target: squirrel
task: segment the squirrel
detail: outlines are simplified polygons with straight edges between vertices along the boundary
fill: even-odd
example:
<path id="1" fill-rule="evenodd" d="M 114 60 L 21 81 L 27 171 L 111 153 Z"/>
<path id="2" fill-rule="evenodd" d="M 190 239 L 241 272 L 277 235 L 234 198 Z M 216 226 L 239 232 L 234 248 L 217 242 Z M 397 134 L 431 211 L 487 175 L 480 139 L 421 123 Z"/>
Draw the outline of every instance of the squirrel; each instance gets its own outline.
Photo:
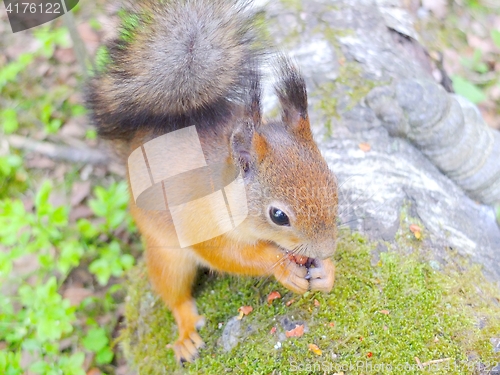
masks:
<path id="1" fill-rule="evenodd" d="M 241 174 L 247 194 L 249 215 L 234 229 L 209 240 L 181 248 L 171 214 L 168 210 L 149 210 L 142 208 L 131 198 L 130 209 L 145 244 L 145 258 L 151 284 L 173 314 L 177 325 L 179 337 L 173 346 L 177 362 L 194 361 L 199 355 L 198 351 L 204 344 L 197 330 L 204 324 L 204 318 L 198 314 L 191 290 L 199 267 L 207 267 L 216 271 L 253 276 L 273 276 L 287 289 L 301 294 L 309 290 L 329 292 L 334 284 L 334 265 L 331 259 L 336 247 L 337 193 L 336 179 L 320 152 L 313 138 L 308 115 L 305 80 L 289 58 L 281 54 L 274 63 L 277 82 L 275 89 L 282 111 L 280 120 L 263 121 L 261 113 L 261 71 L 266 50 L 255 25 L 255 13 L 247 0 L 137 0 L 128 5 L 127 14 L 134 27 L 122 29 L 122 34 L 107 45 L 109 55 L 107 66 L 96 73 L 87 84 L 86 101 L 99 136 L 109 140 L 127 155 L 158 136 L 194 125 L 206 160 L 234 166 Z M 173 159 L 163 161 L 166 166 L 182 163 L 186 155 L 178 152 Z M 198 232 L 205 223 L 202 219 L 189 222 L 189 231 Z M 129 169 L 127 182 L 132 183 Z"/>

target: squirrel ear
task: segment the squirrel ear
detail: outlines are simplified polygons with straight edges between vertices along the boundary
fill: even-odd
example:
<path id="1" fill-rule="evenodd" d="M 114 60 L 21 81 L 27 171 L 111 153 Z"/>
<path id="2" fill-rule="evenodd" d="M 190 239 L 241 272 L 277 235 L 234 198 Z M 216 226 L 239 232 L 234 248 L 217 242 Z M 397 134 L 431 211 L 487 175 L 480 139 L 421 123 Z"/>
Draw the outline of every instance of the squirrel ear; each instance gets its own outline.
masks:
<path id="1" fill-rule="evenodd" d="M 260 76 L 258 70 L 253 70 L 249 77 L 249 89 L 246 93 L 244 112 L 244 116 L 245 120 L 238 124 L 231 137 L 231 148 L 233 157 L 246 175 L 249 172 L 254 162 L 260 162 L 265 156 L 267 152 L 267 143 L 263 136 L 256 131 L 261 125 L 262 120 L 261 111 L 261 99 Z"/>
<path id="2" fill-rule="evenodd" d="M 261 162 L 267 153 L 268 149 L 267 143 L 264 137 L 255 131 L 255 124 L 251 121 L 248 120 L 241 123 L 234 131 L 231 136 L 230 143 L 233 158 L 246 176 L 249 173 L 256 162 Z"/>
<path id="3" fill-rule="evenodd" d="M 307 106 L 307 94 L 305 82 L 302 76 L 294 64 L 286 57 L 282 55 L 278 59 L 278 66 L 277 73 L 280 80 L 275 87 L 276 93 L 279 99 L 282 109 L 282 122 L 293 131 L 298 133 L 307 138 L 312 137 L 308 115 Z"/>

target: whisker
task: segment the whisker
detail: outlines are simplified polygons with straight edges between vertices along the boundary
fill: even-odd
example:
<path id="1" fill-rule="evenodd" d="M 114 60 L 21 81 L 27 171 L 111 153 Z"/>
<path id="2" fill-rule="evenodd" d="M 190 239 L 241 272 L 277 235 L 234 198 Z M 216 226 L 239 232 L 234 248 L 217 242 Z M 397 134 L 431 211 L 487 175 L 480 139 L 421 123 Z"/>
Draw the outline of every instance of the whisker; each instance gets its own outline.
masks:
<path id="1" fill-rule="evenodd" d="M 362 176 L 353 175 L 349 177 L 345 180 L 339 185 L 338 184 L 338 189 L 339 189 L 345 184 L 356 177 L 360 177 Z"/>
<path id="2" fill-rule="evenodd" d="M 363 196 L 360 195 L 355 201 L 351 202 L 352 203 L 347 202 L 347 197 L 345 202 L 348 203 L 348 207 L 346 207 L 343 211 L 339 212 L 338 216 L 346 215 L 349 212 L 347 211 L 352 209 L 353 211 L 360 207 L 362 203 L 355 205 Z M 363 203 L 365 203 L 369 201 L 376 193 L 375 191 L 374 193 L 367 197 Z M 383 204 L 383 202 L 377 206 L 374 208 L 377 208 Z"/>
<path id="3" fill-rule="evenodd" d="M 349 224 L 355 222 L 356 222 L 361 219 L 358 218 L 357 218 L 344 222 L 340 223 L 337 227 L 337 228 L 341 228 L 345 227 Z"/>

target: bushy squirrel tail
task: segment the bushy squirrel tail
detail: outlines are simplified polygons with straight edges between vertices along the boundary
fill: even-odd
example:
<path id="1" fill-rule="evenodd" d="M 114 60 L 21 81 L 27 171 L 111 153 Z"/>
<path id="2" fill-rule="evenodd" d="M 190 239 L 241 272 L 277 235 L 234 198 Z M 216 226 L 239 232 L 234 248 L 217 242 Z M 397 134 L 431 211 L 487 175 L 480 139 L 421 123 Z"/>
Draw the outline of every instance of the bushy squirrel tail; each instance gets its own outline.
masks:
<path id="1" fill-rule="evenodd" d="M 129 139 L 140 129 L 162 133 L 198 123 L 207 125 L 229 115 L 231 105 L 242 100 L 258 76 L 258 60 L 259 52 L 255 41 L 253 25 L 254 17 L 248 1 L 228 0 L 137 0 L 132 2 L 121 12 L 122 24 L 119 36 L 107 46 L 107 64 L 91 78 L 86 91 L 86 99 L 99 133 L 102 137 L 112 139 Z"/>

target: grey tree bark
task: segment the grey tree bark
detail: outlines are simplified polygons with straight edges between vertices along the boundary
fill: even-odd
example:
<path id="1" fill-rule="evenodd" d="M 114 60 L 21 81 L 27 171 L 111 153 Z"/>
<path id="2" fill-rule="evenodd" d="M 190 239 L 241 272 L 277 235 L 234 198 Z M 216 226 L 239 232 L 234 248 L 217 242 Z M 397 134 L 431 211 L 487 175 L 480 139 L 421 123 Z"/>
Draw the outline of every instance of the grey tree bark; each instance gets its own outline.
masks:
<path id="1" fill-rule="evenodd" d="M 395 243 L 397 234 L 406 232 L 410 223 L 417 223 L 424 227 L 423 245 L 441 260 L 452 261 L 455 256 L 463 255 L 482 265 L 485 273 L 492 280 L 500 283 L 500 230 L 496 222 L 493 207 L 485 205 L 500 201 L 500 133 L 487 128 L 474 105 L 445 91 L 433 77 L 431 65 L 412 25 L 412 18 L 400 5 L 398 0 L 313 0 L 305 2 L 294 2 L 296 9 L 287 9 L 278 2 L 266 5 L 266 13 L 271 26 L 270 31 L 278 46 L 292 54 L 306 77 L 310 101 L 310 114 L 318 142 L 330 166 L 337 176 L 340 184 L 340 222 L 380 243 L 380 249 Z M 275 105 L 271 96 L 266 97 L 265 107 L 269 109 Z"/>

